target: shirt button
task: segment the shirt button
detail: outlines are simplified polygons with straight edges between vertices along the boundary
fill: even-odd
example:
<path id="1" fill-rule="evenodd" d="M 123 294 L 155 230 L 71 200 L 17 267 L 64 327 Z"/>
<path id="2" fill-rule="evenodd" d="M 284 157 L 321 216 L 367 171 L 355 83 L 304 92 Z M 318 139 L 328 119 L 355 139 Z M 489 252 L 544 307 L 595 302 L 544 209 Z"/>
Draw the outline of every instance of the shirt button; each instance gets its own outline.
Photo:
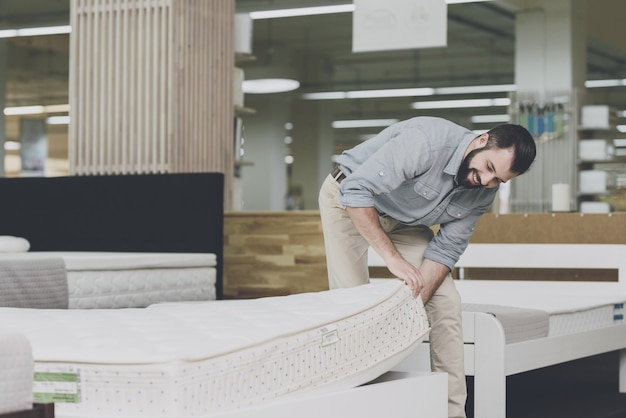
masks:
<path id="1" fill-rule="evenodd" d="M 458 211 L 457 216 L 460 217 L 461 215 L 460 211 L 459 213 Z"/>
<path id="2" fill-rule="evenodd" d="M 385 172 L 384 174 L 384 170 L 380 170 L 378 173 L 378 174 L 380 177 L 384 176 Z"/>

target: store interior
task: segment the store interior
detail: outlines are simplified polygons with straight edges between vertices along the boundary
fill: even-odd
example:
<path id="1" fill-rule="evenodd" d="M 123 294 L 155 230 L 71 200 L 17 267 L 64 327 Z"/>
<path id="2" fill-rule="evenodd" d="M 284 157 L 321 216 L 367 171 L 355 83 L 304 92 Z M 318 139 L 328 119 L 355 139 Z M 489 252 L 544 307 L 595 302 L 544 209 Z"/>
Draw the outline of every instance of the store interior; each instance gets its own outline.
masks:
<path id="1" fill-rule="evenodd" d="M 354 52 L 355 30 L 353 3 L 321 0 L 235 0 L 235 16 L 244 16 L 235 29 L 237 80 L 247 82 L 262 78 L 286 78 L 298 81 L 295 89 L 275 93 L 255 92 L 234 86 L 237 105 L 234 117 L 239 124 L 234 172 L 237 183 L 234 210 L 283 210 L 316 209 L 318 186 L 332 167 L 334 156 L 370 137 L 394 121 L 421 115 L 444 117 L 479 133 L 493 125 L 506 122 L 526 124 L 528 117 L 545 119 L 545 126 L 535 133 L 545 145 L 549 162 L 538 163 L 534 171 L 544 182 L 530 176 L 529 184 L 518 185 L 519 204 L 502 205 L 494 210 L 502 212 L 544 212 L 552 210 L 556 184 L 568 184 L 568 210 L 580 210 L 582 202 L 588 202 L 585 211 L 618 211 L 626 209 L 622 188 L 625 184 L 626 90 L 626 32 L 619 18 L 626 13 L 626 4 L 620 0 L 572 0 L 553 2 L 510 0 L 478 1 L 458 4 L 451 0 L 445 10 L 444 44 L 437 46 L 386 48 Z M 0 52 L 6 56 L 0 74 L 4 80 L 4 143 L 4 173 L 7 177 L 31 175 L 57 176 L 70 174 L 68 155 L 70 33 L 0 38 Z M 69 25 L 71 0 L 4 0 L 0 6 L 3 28 L 9 29 Z M 298 8 L 313 8 L 330 5 L 344 7 L 328 13 L 288 17 L 270 17 L 262 12 Z M 597 106 L 607 111 L 606 127 L 583 129 L 583 106 Z M 42 162 L 29 167 L 23 138 L 31 134 L 46 137 L 34 152 L 46 156 Z M 523 52 L 529 41 L 521 39 L 525 18 L 541 30 L 532 52 Z M 523 76 L 536 70 L 547 76 L 528 92 L 528 82 Z M 379 15 L 376 24 L 381 28 L 398 26 L 393 17 Z M 605 142 L 582 143 L 591 154 L 578 155 L 580 140 L 601 139 Z M 556 162 L 551 153 L 562 155 L 564 146 L 574 157 Z M 552 88 L 562 71 L 565 87 Z M 414 18 L 430 19 L 426 12 Z M 581 179 L 580 171 L 593 171 Z M 476 105 L 466 101 L 483 101 Z"/>

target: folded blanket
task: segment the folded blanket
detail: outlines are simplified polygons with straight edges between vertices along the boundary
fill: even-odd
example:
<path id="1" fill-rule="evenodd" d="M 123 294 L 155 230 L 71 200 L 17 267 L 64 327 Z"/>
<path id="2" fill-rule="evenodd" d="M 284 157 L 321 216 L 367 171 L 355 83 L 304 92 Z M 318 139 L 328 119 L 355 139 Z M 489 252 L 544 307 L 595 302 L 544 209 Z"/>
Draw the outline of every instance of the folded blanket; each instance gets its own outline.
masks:
<path id="1" fill-rule="evenodd" d="M 64 260 L 60 258 L 17 260 L 3 259 L 0 263 L 0 307 L 36 308 L 59 309 L 67 309 L 69 304 L 68 285 Z"/>
<path id="2" fill-rule="evenodd" d="M 490 314 L 496 317 L 504 328 L 505 340 L 507 344 L 544 337 L 548 336 L 549 326 L 549 314 L 543 310 L 520 308 L 507 306 L 463 303 L 462 310 L 468 312 L 482 312 Z"/>
<path id="3" fill-rule="evenodd" d="M 0 252 L 26 252 L 30 249 L 30 245 L 29 241 L 24 238 L 7 235 L 0 235 Z"/>

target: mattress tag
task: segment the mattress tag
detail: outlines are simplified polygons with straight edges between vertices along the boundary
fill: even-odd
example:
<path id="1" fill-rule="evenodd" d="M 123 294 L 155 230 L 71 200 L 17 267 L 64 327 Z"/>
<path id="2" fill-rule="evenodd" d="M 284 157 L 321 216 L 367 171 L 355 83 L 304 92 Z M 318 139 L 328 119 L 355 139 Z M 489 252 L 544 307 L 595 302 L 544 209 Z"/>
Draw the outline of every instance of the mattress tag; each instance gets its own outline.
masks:
<path id="1" fill-rule="evenodd" d="M 326 347 L 330 345 L 334 344 L 339 341 L 338 328 L 336 324 L 332 324 L 324 327 L 320 329 L 320 333 L 322 334 L 322 338 L 321 347 Z"/>
<path id="2" fill-rule="evenodd" d="M 33 387 L 33 395 L 35 403 L 50 403 L 54 402 L 61 403 L 80 403 L 80 373 L 77 367 L 71 366 L 44 366 L 36 365 L 35 369 Z"/>

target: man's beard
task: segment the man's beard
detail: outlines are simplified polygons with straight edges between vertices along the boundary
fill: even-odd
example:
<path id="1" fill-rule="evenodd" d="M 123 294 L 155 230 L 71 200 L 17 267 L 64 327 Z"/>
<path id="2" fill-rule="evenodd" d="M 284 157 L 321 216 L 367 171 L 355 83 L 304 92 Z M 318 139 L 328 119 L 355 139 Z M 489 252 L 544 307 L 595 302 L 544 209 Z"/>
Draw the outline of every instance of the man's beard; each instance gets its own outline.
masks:
<path id="1" fill-rule="evenodd" d="M 475 185 L 469 180 L 470 172 L 472 176 L 475 174 L 471 173 L 475 170 L 470 168 L 470 164 L 472 159 L 483 149 L 479 148 L 473 150 L 465 157 L 460 166 L 457 174 L 457 178 L 461 186 L 472 189 L 484 187 L 481 184 Z"/>

